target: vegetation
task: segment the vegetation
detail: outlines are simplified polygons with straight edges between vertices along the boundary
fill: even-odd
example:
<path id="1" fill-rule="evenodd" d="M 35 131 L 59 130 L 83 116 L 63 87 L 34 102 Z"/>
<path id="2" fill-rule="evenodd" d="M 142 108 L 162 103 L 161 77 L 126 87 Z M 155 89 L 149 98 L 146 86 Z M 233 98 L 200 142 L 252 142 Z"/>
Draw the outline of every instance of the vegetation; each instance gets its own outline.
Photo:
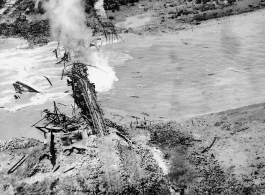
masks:
<path id="1" fill-rule="evenodd" d="M 104 9 L 107 10 L 111 10 L 115 11 L 115 10 L 119 11 L 120 10 L 120 6 L 123 5 L 135 5 L 133 4 L 140 1 L 138 0 L 105 0 L 104 3 Z"/>

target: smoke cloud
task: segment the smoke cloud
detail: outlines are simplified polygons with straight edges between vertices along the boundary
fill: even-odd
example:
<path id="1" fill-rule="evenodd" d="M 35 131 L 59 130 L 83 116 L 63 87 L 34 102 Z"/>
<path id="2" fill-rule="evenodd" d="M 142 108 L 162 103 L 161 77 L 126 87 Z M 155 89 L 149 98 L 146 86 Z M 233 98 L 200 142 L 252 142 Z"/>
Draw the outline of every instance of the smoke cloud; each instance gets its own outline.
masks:
<path id="1" fill-rule="evenodd" d="M 44 8 L 45 8 L 50 18 L 51 31 L 53 38 L 58 39 L 79 39 L 84 38 L 85 33 L 89 33 L 89 31 L 85 24 L 86 20 L 83 1 L 81 0 L 49 0 L 51 1 L 46 1 L 44 4 Z"/>
<path id="2" fill-rule="evenodd" d="M 95 66 L 102 70 L 100 70 L 90 67 L 89 68 L 90 81 L 95 83 L 96 89 L 98 91 L 106 91 L 111 89 L 113 82 L 118 80 L 116 77 L 112 67 L 109 66 L 108 59 L 103 49 L 98 51 L 89 47 L 89 42 L 95 39 L 95 37 L 92 37 L 92 31 L 86 25 L 86 18 L 84 2 L 81 0 L 52 0 L 44 2 L 44 7 L 50 19 L 51 33 L 54 40 L 59 41 L 62 46 L 71 53 L 71 58 L 73 62 L 78 60 L 81 62 Z M 81 53 L 81 56 L 76 56 L 76 53 Z"/>

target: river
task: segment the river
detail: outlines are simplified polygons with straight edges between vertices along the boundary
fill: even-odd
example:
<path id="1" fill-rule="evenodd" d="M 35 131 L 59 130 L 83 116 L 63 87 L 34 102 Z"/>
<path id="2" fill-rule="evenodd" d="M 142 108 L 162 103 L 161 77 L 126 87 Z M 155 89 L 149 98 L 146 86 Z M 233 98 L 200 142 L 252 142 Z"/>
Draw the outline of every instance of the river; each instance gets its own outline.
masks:
<path id="1" fill-rule="evenodd" d="M 159 36 L 140 36 L 129 34 L 124 35 L 125 43 L 121 42 L 102 47 L 102 51 L 115 72 L 117 78 L 114 82 L 111 90 L 98 93 L 98 97 L 107 117 L 119 123 L 125 124 L 131 121 L 135 121 L 134 117 L 138 117 L 142 120 L 178 120 L 186 117 L 220 111 L 265 101 L 265 9 L 252 13 L 215 20 L 208 21 L 197 27 L 192 29 L 170 34 L 163 34 Z M 0 94 L 1 106 L 6 108 L 0 110 L 0 139 L 8 139 L 19 136 L 42 138 L 41 134 L 34 128 L 29 126 L 41 118 L 41 111 L 45 108 L 52 108 L 52 102 L 56 100 L 70 106 L 73 101 L 69 95 L 63 92 L 67 91 L 66 80 L 61 80 L 61 66 L 54 66 L 54 56 L 50 53 L 56 45 L 52 42 L 47 46 L 35 49 L 30 52 L 19 50 L 13 51 L 15 47 L 10 40 L 9 48 L 11 53 L 3 55 L 5 48 L 0 48 L 3 60 L 0 64 L 1 75 L 0 82 Z M 29 94 L 18 100 L 13 99 L 14 91 L 12 83 L 22 78 L 46 93 L 44 94 Z M 44 76 L 49 77 L 54 85 L 50 86 Z M 5 62 L 13 60 L 14 64 L 10 66 Z M 21 55 L 28 60 L 18 61 Z M 99 77 L 104 81 L 104 75 Z"/>
<path id="2" fill-rule="evenodd" d="M 135 36 L 126 40 L 124 44 L 120 44 L 113 46 L 113 53 L 124 53 L 132 57 L 124 63 L 113 63 L 119 81 L 115 82 L 113 90 L 101 96 L 104 105 L 109 111 L 122 116 L 133 115 L 143 119 L 147 112 L 151 118 L 175 120 L 186 117 L 220 111 L 265 101 L 265 10 L 262 11 L 210 21 L 192 30 L 183 31 L 173 34 L 163 34 L 162 36 L 150 37 L 143 37 Z M 123 118 L 119 116 L 114 116 L 115 120 L 126 123 L 134 118 Z"/>

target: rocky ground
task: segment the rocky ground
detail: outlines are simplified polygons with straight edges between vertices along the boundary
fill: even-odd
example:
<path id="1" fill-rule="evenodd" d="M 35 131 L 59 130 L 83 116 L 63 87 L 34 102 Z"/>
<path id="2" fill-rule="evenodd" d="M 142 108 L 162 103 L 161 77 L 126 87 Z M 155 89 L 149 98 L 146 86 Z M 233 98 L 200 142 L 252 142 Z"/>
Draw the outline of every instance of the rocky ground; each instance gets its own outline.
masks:
<path id="1" fill-rule="evenodd" d="M 25 149 L 15 149 L 7 147 L 0 154 L 2 159 L 0 179 L 1 186 L 0 189 L 1 194 L 95 194 L 169 194 L 166 180 L 161 170 L 152 157 L 152 152 L 148 146 L 138 143 L 130 144 L 114 133 L 103 138 L 99 138 L 95 136 L 90 136 L 87 140 L 83 140 L 82 143 L 74 144 L 71 149 L 63 146 L 57 143 L 56 150 L 56 165 L 53 165 L 49 158 L 50 154 L 49 146 L 40 143 L 36 146 Z M 27 157 L 23 164 L 15 171 L 8 174 L 8 170 L 25 154 Z M 82 147 L 84 150 L 78 150 L 74 148 L 78 148 Z"/>
<path id="2" fill-rule="evenodd" d="M 194 117 L 175 122 L 157 124 L 147 127 L 147 131 L 150 136 L 148 142 L 150 146 L 159 148 L 162 152 L 168 169 L 166 176 L 170 184 L 174 188 L 185 191 L 185 194 L 195 195 L 200 194 L 243 194 L 265 194 L 264 177 L 264 159 L 265 155 L 263 150 L 264 146 L 264 117 L 265 112 L 264 108 L 265 104 L 263 104 L 253 105 L 223 112 Z M 136 130 L 133 135 L 142 134 L 145 130 Z"/>

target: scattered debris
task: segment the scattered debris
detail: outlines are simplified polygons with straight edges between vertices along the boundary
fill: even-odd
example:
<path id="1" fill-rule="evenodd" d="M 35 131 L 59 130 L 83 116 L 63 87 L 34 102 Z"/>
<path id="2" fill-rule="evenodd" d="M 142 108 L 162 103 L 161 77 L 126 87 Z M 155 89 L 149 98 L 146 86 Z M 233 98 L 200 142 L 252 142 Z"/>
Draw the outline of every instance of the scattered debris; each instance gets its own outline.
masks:
<path id="1" fill-rule="evenodd" d="M 239 132 L 244 131 L 249 129 L 249 127 L 244 127 L 242 128 L 237 130 L 233 132 L 231 132 L 231 135 L 233 135 Z"/>
<path id="2" fill-rule="evenodd" d="M 17 82 L 13 83 L 13 85 L 15 89 L 16 93 L 18 93 L 22 94 L 22 92 L 31 92 L 40 93 L 40 92 L 29 86 L 19 81 L 15 81 Z"/>
<path id="3" fill-rule="evenodd" d="M 214 139 L 212 143 L 211 142 L 210 146 L 206 147 L 202 152 L 201 150 L 201 153 L 205 153 L 206 152 L 213 146 L 217 139 L 217 137 L 214 137 Z"/>
<path id="4" fill-rule="evenodd" d="M 130 140 L 120 133 L 118 132 L 116 132 L 117 135 L 124 139 L 127 143 L 132 144 L 131 140 Z"/>
<path id="5" fill-rule="evenodd" d="M 64 173 L 68 172 L 74 169 L 76 167 L 72 167 L 68 169 L 62 172 Z"/>
<path id="6" fill-rule="evenodd" d="M 52 87 L 52 84 L 48 77 L 44 76 L 47 80 Z"/>
<path id="7" fill-rule="evenodd" d="M 128 116 L 136 119 L 140 119 L 141 118 L 131 115 L 126 115 Z"/>
<path id="8" fill-rule="evenodd" d="M 54 64 L 59 64 L 63 62 L 65 64 L 67 62 L 69 62 L 71 57 L 70 58 L 70 53 L 69 52 L 65 52 L 62 58 L 60 59 L 62 60 Z"/>
<path id="9" fill-rule="evenodd" d="M 57 49 L 56 49 L 52 52 L 55 53 L 56 58 L 58 58 L 58 56 Z"/>
<path id="10" fill-rule="evenodd" d="M 99 42 L 97 41 L 101 41 L 101 38 L 98 38 L 90 42 L 89 46 L 91 47 L 95 47 L 99 53 L 99 49 L 102 44 L 102 41 L 100 45 L 96 44 Z"/>
<path id="11" fill-rule="evenodd" d="M 15 95 L 14 94 L 15 99 L 19 99 L 20 97 L 21 96 Z"/>
<path id="12" fill-rule="evenodd" d="M 59 103 L 58 102 L 59 105 L 66 106 L 65 104 Z"/>
<path id="13" fill-rule="evenodd" d="M 95 11 L 93 12 L 94 20 L 92 22 L 91 27 L 93 30 L 92 34 L 93 36 L 98 35 L 104 34 L 102 35 L 105 37 L 106 41 L 112 41 L 120 39 L 124 42 L 124 41 L 120 35 L 118 33 L 114 25 L 109 21 L 104 21 L 99 17 Z"/>
<path id="14" fill-rule="evenodd" d="M 9 174 L 14 172 L 18 167 L 22 165 L 22 164 L 26 159 L 28 156 L 24 155 L 11 169 L 9 169 L 7 173 Z"/>
<path id="15" fill-rule="evenodd" d="M 150 114 L 143 112 L 141 113 L 146 116 L 150 116 Z"/>

